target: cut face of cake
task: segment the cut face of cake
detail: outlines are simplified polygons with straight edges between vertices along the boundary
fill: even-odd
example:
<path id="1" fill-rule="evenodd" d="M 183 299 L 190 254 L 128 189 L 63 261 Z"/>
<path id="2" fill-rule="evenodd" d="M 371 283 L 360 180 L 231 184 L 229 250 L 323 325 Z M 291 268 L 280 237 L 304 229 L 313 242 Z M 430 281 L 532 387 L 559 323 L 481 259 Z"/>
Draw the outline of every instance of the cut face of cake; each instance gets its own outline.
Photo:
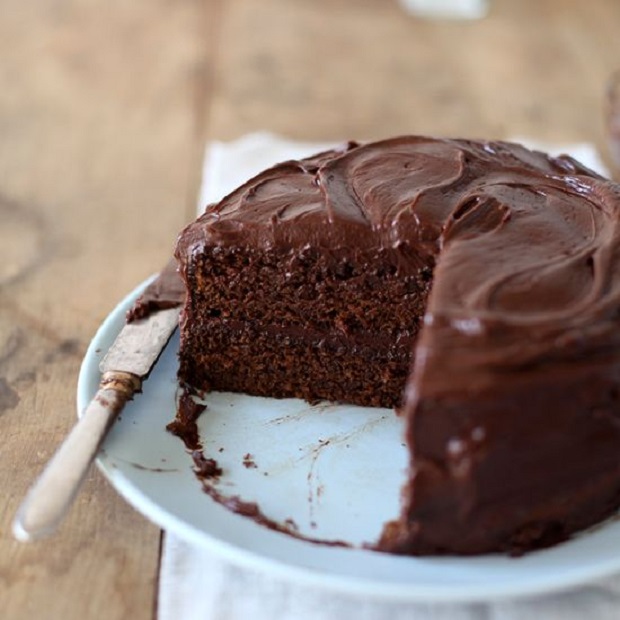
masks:
<path id="1" fill-rule="evenodd" d="M 180 380 L 193 388 L 402 408 L 411 460 L 400 519 L 386 525 L 378 549 L 405 554 L 517 552 L 552 544 L 614 512 L 620 503 L 620 341 L 619 188 L 567 157 L 552 158 L 514 144 L 406 136 L 364 145 L 352 144 L 299 161 L 286 162 L 263 172 L 214 205 L 181 233 L 175 251 L 188 294 L 181 319 Z"/>
<path id="2" fill-rule="evenodd" d="M 359 153 L 359 147 L 351 143 L 338 151 L 332 151 L 298 162 L 287 162 L 264 172 L 215 205 L 181 235 L 177 252 L 190 293 L 182 322 L 181 379 L 196 388 L 243 392 L 261 396 L 300 397 L 310 401 L 325 399 L 365 405 L 393 407 L 398 405 L 410 367 L 414 341 L 420 325 L 429 288 L 435 251 L 433 241 L 403 242 L 412 223 L 406 213 L 410 206 L 410 197 L 400 194 L 395 173 L 384 187 L 376 187 L 372 179 L 376 173 L 374 156 L 365 161 L 339 159 L 338 155 Z M 350 166 L 361 167 L 354 187 L 349 188 Z M 353 197 L 357 192 L 370 194 L 362 206 Z M 389 192 L 393 195 L 391 211 L 382 209 Z"/>

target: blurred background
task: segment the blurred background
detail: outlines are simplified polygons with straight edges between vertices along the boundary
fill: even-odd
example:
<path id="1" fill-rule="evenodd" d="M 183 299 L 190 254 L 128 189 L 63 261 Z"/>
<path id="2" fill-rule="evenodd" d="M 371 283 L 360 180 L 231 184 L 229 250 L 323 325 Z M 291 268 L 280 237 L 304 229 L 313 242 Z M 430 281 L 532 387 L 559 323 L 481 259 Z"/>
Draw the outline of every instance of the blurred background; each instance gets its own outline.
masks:
<path id="1" fill-rule="evenodd" d="M 45 220 L 48 250 L 68 264 L 87 246 L 88 259 L 103 258 L 112 242 L 121 251 L 160 245 L 162 261 L 171 245 L 170 232 L 189 218 L 193 210 L 204 143 L 211 138 L 229 139 L 264 128 L 295 138 L 319 140 L 370 139 L 405 133 L 494 138 L 524 136 L 553 141 L 588 140 L 604 146 L 603 101 L 606 79 L 620 63 L 620 5 L 613 0 L 492 0 L 483 19 L 427 19 L 406 12 L 398 0 L 159 0 L 148 1 L 40 0 L 34 3 L 5 0 L 0 5 L 0 190 L 4 201 L 20 203 Z M 115 270 L 96 285 L 110 288 L 111 296 L 133 284 L 131 275 L 117 288 L 111 283 L 124 275 L 114 260 Z M 6 278 L 19 269 L 5 256 L 14 249 L 7 245 L 0 253 L 0 276 Z M 151 253 L 135 253 L 144 275 L 154 268 Z M 23 262 L 40 241 L 29 240 L 21 250 Z M 3 206 L 3 223 L 11 217 Z M 109 229 L 114 238 L 96 232 Z M 81 283 L 87 273 L 74 274 Z"/>
<path id="2" fill-rule="evenodd" d="M 0 452 L 0 483 L 8 500 L 0 508 L 0 600 L 11 613 L 2 617 L 76 617 L 104 604 L 109 618 L 151 618 L 159 554 L 159 531 L 128 508 L 94 472 L 61 534 L 40 546 L 26 547 L 13 543 L 8 528 L 19 499 L 74 420 L 76 372 L 91 336 L 119 299 L 168 259 L 178 230 L 194 216 L 205 144 L 212 139 L 228 140 L 256 130 L 269 130 L 295 139 L 330 141 L 379 138 L 406 133 L 505 139 L 517 136 L 552 142 L 589 141 L 599 148 L 609 165 L 606 129 L 606 87 L 611 74 L 620 67 L 620 2 L 613 0 L 489 0 L 484 17 L 469 19 L 421 16 L 412 11 L 424 0 L 287 0 L 1 0 L 0 5 L 0 432 L 5 442 Z"/>

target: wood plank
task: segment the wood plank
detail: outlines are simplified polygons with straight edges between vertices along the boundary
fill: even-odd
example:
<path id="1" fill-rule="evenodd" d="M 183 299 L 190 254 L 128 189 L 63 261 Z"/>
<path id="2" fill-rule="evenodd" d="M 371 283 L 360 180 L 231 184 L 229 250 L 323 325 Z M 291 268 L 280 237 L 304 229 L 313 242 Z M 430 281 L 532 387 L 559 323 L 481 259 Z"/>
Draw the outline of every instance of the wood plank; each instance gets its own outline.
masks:
<path id="1" fill-rule="evenodd" d="M 204 136 L 229 139 L 250 131 L 268 129 L 302 139 L 376 138 L 405 132 L 488 137 L 527 135 L 550 140 L 593 140 L 603 145 L 602 103 L 605 78 L 620 64 L 620 42 L 615 31 L 620 20 L 620 5 L 614 0 L 583 3 L 578 0 L 491 0 L 492 14 L 482 22 L 427 22 L 404 15 L 395 0 L 261 0 L 152 2 L 44 0 L 35 4 L 8 0 L 0 4 L 0 372 L 0 484 L 7 499 L 0 509 L 0 608 L 6 618 L 146 618 L 153 617 L 160 531 L 133 512 L 94 471 L 59 536 L 36 546 L 21 546 L 11 540 L 9 525 L 22 494 L 74 420 L 76 371 L 91 335 L 119 298 L 167 259 L 178 230 L 193 214 Z"/>
<path id="2" fill-rule="evenodd" d="M 231 0 L 223 26 L 223 42 L 209 127 L 210 135 L 226 140 L 257 129 L 267 129 L 296 138 L 331 140 L 354 138 L 365 139 L 408 133 L 505 138 L 518 134 L 556 141 L 593 140 L 602 145 L 602 101 L 606 77 L 620 65 L 620 39 L 616 32 L 620 17 L 620 4 L 612 0 L 584 3 L 577 0 L 492 0 L 490 16 L 480 21 L 426 21 L 406 15 L 396 1 L 366 0 L 352 4 L 344 0 L 316 0 L 309 2 L 282 0 Z"/>
<path id="3" fill-rule="evenodd" d="M 31 5 L 15 0 L 0 2 L 0 266 L 0 484 L 5 500 L 0 508 L 0 607 L 3 619 L 153 618 L 161 532 L 132 510 L 93 470 L 73 510 L 56 538 L 30 546 L 13 542 L 9 526 L 22 495 L 74 421 L 77 374 L 82 355 L 100 322 L 123 295 L 168 259 L 177 233 L 193 209 L 200 137 L 196 131 L 198 93 L 205 102 L 205 76 L 209 67 L 203 29 L 212 8 L 197 1 L 136 3 L 114 0 L 103 4 L 87 0 L 45 1 Z"/>

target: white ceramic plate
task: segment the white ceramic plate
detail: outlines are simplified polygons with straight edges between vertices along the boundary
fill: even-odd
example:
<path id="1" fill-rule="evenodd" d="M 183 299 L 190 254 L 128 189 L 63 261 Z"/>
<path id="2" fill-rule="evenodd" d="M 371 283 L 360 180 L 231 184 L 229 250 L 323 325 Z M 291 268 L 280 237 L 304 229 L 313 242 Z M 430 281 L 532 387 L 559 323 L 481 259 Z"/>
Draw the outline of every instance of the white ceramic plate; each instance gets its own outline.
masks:
<path id="1" fill-rule="evenodd" d="M 180 440 L 167 432 L 164 427 L 175 415 L 176 376 L 178 337 L 174 336 L 144 387 L 144 392 L 128 405 L 106 440 L 97 463 L 117 491 L 141 513 L 165 529 L 238 563 L 316 586 L 392 600 L 427 601 L 480 601 L 545 593 L 572 587 L 620 570 L 620 523 L 612 520 L 564 544 L 517 559 L 501 556 L 422 558 L 398 557 L 357 548 L 344 548 L 313 544 L 269 529 L 227 510 L 204 493 L 192 470 L 192 463 Z M 397 515 L 399 490 L 407 457 L 401 441 L 401 422 L 391 410 L 321 404 L 313 406 L 295 399 L 277 400 L 214 392 L 207 397 L 208 408 L 198 421 L 206 456 L 215 457 L 225 471 L 217 487 L 222 493 L 257 502 L 267 516 L 281 522 L 292 518 L 301 533 L 320 539 L 344 540 L 356 544 L 375 541 L 385 520 Z M 124 314 L 144 284 L 125 298 L 102 324 L 88 350 L 80 372 L 78 387 L 78 412 L 82 411 L 96 390 L 99 379 L 98 363 L 124 323 Z"/>

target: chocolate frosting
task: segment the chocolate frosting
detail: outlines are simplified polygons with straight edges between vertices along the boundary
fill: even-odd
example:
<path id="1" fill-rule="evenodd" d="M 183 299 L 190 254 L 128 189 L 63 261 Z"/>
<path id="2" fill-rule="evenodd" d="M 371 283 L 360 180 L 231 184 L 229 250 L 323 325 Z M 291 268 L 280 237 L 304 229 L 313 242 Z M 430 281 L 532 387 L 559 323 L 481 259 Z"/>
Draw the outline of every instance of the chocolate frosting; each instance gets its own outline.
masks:
<path id="1" fill-rule="evenodd" d="M 521 365 L 564 352 L 585 328 L 601 344 L 613 336 L 614 314 L 620 298 L 620 278 L 614 270 L 620 188 L 567 156 L 551 157 L 511 143 L 427 138 L 408 136 L 362 145 L 354 143 L 299 161 L 284 162 L 256 176 L 213 206 L 181 234 L 176 250 L 183 269 L 187 257 L 207 246 L 238 246 L 274 249 L 291 255 L 310 247 L 380 256 L 393 261 L 401 272 L 410 273 L 438 263 L 424 324 L 434 326 L 418 345 L 417 359 L 427 357 L 429 347 L 449 346 L 459 367 L 463 365 Z"/>
<path id="2" fill-rule="evenodd" d="M 171 259 L 165 267 L 147 287 L 127 313 L 126 319 L 128 323 L 144 318 L 156 311 L 180 306 L 183 302 L 185 298 L 185 286 L 177 270 L 177 260 Z"/>
<path id="3" fill-rule="evenodd" d="M 313 246 L 332 252 L 363 253 L 393 262 L 403 274 L 417 272 L 422 265 L 436 266 L 432 292 L 425 317 L 426 329 L 417 345 L 418 378 L 424 381 L 425 392 L 445 389 L 444 375 L 449 373 L 446 362 L 459 371 L 450 382 L 451 389 L 471 387 L 471 382 L 490 379 L 473 368 L 518 367 L 554 357 L 583 353 L 584 336 L 593 348 L 610 346 L 620 339 L 614 318 L 620 301 L 620 270 L 614 268 L 617 260 L 620 188 L 567 156 L 553 157 L 510 143 L 405 136 L 363 145 L 351 141 L 340 148 L 299 161 L 284 162 L 261 173 L 215 204 L 181 234 L 176 250 L 182 269 L 189 255 L 206 247 L 236 246 L 272 249 L 293 255 Z M 436 357 L 445 368 L 442 373 L 425 372 Z"/>

